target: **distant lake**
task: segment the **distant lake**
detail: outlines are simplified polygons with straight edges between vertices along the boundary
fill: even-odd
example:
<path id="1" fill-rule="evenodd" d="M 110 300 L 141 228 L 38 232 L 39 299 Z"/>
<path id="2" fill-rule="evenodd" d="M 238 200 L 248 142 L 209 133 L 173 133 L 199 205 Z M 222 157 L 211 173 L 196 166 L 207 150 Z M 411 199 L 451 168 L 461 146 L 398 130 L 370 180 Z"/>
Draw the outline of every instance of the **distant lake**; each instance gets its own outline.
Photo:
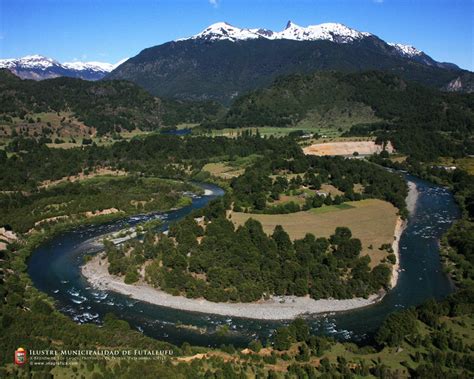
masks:
<path id="1" fill-rule="evenodd" d="M 182 136 L 191 134 L 192 130 L 191 128 L 186 128 L 182 129 L 172 129 L 166 130 L 168 129 L 162 130 L 161 129 L 160 134 L 173 135 Z"/>

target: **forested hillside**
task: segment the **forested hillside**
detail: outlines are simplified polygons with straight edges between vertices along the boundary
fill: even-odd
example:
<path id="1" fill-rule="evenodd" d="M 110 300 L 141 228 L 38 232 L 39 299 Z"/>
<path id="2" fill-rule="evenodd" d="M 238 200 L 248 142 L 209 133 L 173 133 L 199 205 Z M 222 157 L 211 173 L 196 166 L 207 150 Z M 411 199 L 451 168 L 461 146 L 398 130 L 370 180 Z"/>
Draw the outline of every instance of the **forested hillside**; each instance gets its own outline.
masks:
<path id="1" fill-rule="evenodd" d="M 216 115 L 222 109 L 218 105 L 208 102 L 180 102 L 156 98 L 140 87 L 132 83 L 124 81 L 111 81 L 93 82 L 69 78 L 59 78 L 41 81 L 22 80 L 5 70 L 0 70 L 0 126 L 8 128 L 19 126 L 27 128 L 37 123 L 46 128 L 50 128 L 52 124 L 40 118 L 39 114 L 51 113 L 59 115 L 61 111 L 69 113 L 68 119 L 74 118 L 86 127 L 94 128 L 99 135 L 133 129 L 153 130 L 165 125 L 174 125 L 185 122 L 201 122 Z M 68 127 L 66 117 L 61 122 L 61 127 Z"/>
<path id="2" fill-rule="evenodd" d="M 346 135 L 375 135 L 392 140 L 398 150 L 427 159 L 437 155 L 458 156 L 474 153 L 474 94 L 445 93 L 410 82 L 388 74 L 377 72 L 354 73 L 350 74 L 331 72 L 317 72 L 309 75 L 293 75 L 277 79 L 270 87 L 253 92 L 237 99 L 221 122 L 207 125 L 209 127 L 226 127 L 297 126 L 306 119 L 310 123 L 315 114 L 323 116 L 335 109 L 346 109 L 346 119 L 354 118 L 352 129 Z M 357 114 L 362 106 L 371 111 L 376 118 L 370 123 L 357 124 Z"/>

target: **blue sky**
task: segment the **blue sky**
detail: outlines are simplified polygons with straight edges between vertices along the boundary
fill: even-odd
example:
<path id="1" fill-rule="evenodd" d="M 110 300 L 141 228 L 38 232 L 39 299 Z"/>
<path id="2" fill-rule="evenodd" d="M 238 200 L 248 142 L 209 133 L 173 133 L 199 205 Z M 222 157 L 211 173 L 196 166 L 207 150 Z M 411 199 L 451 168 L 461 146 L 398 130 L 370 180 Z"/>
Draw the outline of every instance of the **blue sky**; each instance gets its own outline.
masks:
<path id="1" fill-rule="evenodd" d="M 340 22 L 361 31 L 374 33 L 386 41 L 412 44 L 437 60 L 454 62 L 463 68 L 474 70 L 474 48 L 473 44 L 474 12 L 474 0 L 155 0 L 0 0 L 0 58 L 19 57 L 30 54 L 41 54 L 62 61 L 78 60 L 115 62 L 123 58 L 133 56 L 145 48 L 197 33 L 213 22 L 226 21 L 238 27 L 263 27 L 280 31 L 289 19 L 303 26 L 325 22 Z"/>

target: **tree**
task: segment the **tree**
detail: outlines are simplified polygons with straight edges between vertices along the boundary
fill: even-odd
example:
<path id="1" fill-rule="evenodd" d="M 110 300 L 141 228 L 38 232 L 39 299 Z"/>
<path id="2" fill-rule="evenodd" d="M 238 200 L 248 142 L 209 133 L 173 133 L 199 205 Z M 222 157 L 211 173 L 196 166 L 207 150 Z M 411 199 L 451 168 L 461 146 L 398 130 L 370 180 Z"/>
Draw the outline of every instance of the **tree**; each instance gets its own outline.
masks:
<path id="1" fill-rule="evenodd" d="M 299 342 L 306 341 L 308 340 L 310 331 L 308 325 L 306 321 L 300 318 L 295 318 L 297 319 L 293 320 L 289 326 L 289 330 L 292 336 L 295 340 Z"/>
<path id="2" fill-rule="evenodd" d="M 413 309 L 409 309 L 403 311 L 395 312 L 389 315 L 382 324 L 376 335 L 376 341 L 380 344 L 384 344 L 390 346 L 395 346 L 400 345 L 407 336 L 411 336 L 417 334 L 417 318 Z"/>
<path id="3" fill-rule="evenodd" d="M 352 236 L 352 234 L 349 228 L 345 227 L 337 227 L 334 234 L 330 236 L 330 242 L 335 245 L 338 245 L 344 242 L 349 240 Z"/>
<path id="4" fill-rule="evenodd" d="M 260 340 L 252 340 L 249 344 L 249 348 L 253 351 L 257 353 L 261 350 L 263 346 Z"/>
<path id="5" fill-rule="evenodd" d="M 281 327 L 276 330 L 276 331 L 274 339 L 274 347 L 278 350 L 283 351 L 281 350 L 286 350 L 290 348 L 292 341 L 292 337 L 287 327 Z"/>
<path id="6" fill-rule="evenodd" d="M 293 246 L 290 238 L 288 234 L 283 228 L 281 225 L 276 225 L 276 226 L 272 235 L 272 238 L 275 242 L 280 252 L 290 252 L 293 248 Z"/>

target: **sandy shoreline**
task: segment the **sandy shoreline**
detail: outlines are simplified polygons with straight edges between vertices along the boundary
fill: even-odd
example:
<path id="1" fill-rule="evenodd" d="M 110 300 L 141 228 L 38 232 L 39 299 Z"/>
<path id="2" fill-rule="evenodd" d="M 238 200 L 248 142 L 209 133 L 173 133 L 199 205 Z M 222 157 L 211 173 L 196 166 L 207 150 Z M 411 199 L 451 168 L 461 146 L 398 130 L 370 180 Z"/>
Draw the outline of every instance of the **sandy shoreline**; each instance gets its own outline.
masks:
<path id="1" fill-rule="evenodd" d="M 394 253 L 396 258 L 396 262 L 392 267 L 392 273 L 390 282 L 391 290 L 397 285 L 398 281 L 400 267 L 400 263 L 399 246 L 400 238 L 406 226 L 406 222 L 399 217 L 398 217 L 395 228 L 394 236 L 394 240 L 392 244 L 392 249 Z"/>
<path id="2" fill-rule="evenodd" d="M 277 296 L 254 303 L 216 303 L 201 299 L 190 299 L 180 296 L 174 296 L 143 283 L 131 285 L 125 284 L 122 278 L 108 274 L 107 262 L 99 253 L 82 267 L 82 274 L 95 289 L 109 290 L 123 294 L 135 299 L 161 306 L 188 311 L 236 317 L 269 320 L 289 320 L 301 315 L 345 311 L 368 306 L 377 302 L 382 298 L 384 294 L 373 294 L 366 299 L 362 298 L 346 299 L 342 300 L 326 299 L 315 300 L 308 297 L 282 296 Z"/>
<path id="3" fill-rule="evenodd" d="M 123 278 L 109 274 L 107 260 L 102 258 L 102 254 L 98 254 L 81 268 L 82 274 L 95 289 L 109 290 L 129 296 L 134 299 L 161 306 L 188 311 L 236 317 L 267 320 L 289 320 L 299 316 L 335 312 L 341 312 L 368 306 L 378 302 L 384 297 L 385 293 L 373 294 L 366 299 L 362 298 L 346 299 L 342 300 L 328 299 L 313 300 L 309 297 L 281 296 L 273 296 L 267 300 L 263 300 L 253 303 L 217 303 L 208 301 L 204 299 L 191 299 L 181 296 L 174 296 L 153 287 L 143 282 L 132 285 L 124 284 Z M 394 239 L 392 246 L 397 261 L 392 268 L 391 289 L 397 285 L 400 267 L 399 244 L 400 239 L 407 222 L 398 217 L 394 232 Z M 415 183 L 408 181 L 409 191 L 406 199 L 407 207 L 411 214 L 414 210 L 418 195 Z"/>
<path id="4" fill-rule="evenodd" d="M 394 240 L 392 244 L 392 249 L 396 257 L 396 263 L 392 266 L 391 287 L 392 289 L 397 285 L 399 276 L 400 268 L 400 248 L 399 246 L 400 238 L 407 225 L 407 221 L 403 220 L 399 217 L 397 220 L 394 233 Z M 414 212 L 419 194 L 415 183 L 408 180 L 408 187 L 409 189 L 408 194 L 405 200 L 407 209 L 411 215 Z"/>

